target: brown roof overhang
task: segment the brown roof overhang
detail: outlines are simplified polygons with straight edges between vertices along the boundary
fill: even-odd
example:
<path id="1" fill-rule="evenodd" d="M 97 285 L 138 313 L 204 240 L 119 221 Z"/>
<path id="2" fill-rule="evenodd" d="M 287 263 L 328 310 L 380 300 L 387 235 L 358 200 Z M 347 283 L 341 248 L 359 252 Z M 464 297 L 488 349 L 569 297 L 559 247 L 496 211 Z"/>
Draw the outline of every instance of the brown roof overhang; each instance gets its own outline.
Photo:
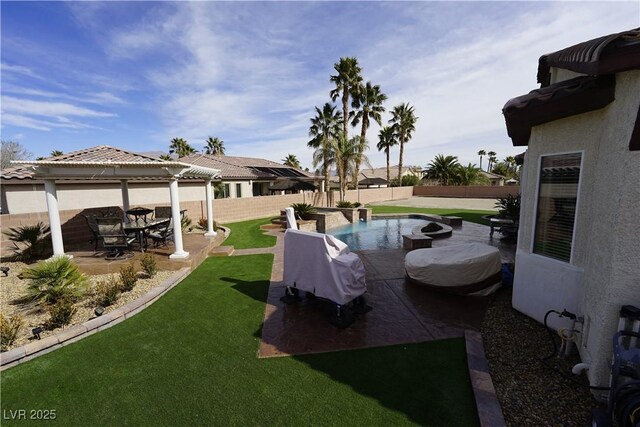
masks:
<path id="1" fill-rule="evenodd" d="M 615 74 L 597 77 L 583 76 L 561 82 L 542 88 L 534 90 L 528 94 L 509 100 L 503 108 L 508 134 L 511 138 L 514 146 L 527 146 L 532 127 L 537 125 L 603 108 L 615 99 Z"/>
<path id="2" fill-rule="evenodd" d="M 605 36 L 577 44 L 553 53 L 541 56 L 539 61 L 537 81 L 544 87 L 550 85 L 550 68 L 555 67 L 569 70 L 586 75 L 597 76 L 635 69 L 640 69 L 640 27 L 632 30 Z"/>

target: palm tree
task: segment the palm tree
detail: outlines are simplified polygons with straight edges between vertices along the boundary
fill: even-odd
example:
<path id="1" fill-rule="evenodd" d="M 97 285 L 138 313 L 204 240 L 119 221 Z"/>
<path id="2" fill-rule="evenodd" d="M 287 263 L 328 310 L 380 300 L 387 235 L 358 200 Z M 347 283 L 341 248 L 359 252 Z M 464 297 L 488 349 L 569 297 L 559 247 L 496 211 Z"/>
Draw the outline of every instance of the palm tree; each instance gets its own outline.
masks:
<path id="1" fill-rule="evenodd" d="M 361 68 L 358 64 L 357 58 L 353 57 L 343 57 L 339 62 L 334 64 L 334 68 L 338 74 L 330 76 L 330 81 L 335 84 L 336 88 L 330 91 L 330 98 L 335 102 L 338 97 L 342 96 L 343 114 L 342 118 L 343 122 L 343 131 L 346 139 L 348 139 L 349 104 L 350 95 L 358 91 L 362 81 L 361 72 Z"/>
<path id="2" fill-rule="evenodd" d="M 301 169 L 301 166 L 299 161 L 296 156 L 296 155 L 292 154 L 288 154 L 285 158 L 286 159 L 282 159 L 283 164 L 294 168 Z"/>
<path id="3" fill-rule="evenodd" d="M 377 147 L 378 151 L 384 151 L 386 155 L 386 163 L 387 181 L 390 182 L 390 148 L 398 143 L 393 127 L 388 126 L 384 126 L 380 131 L 378 136 L 379 140 Z"/>
<path id="4" fill-rule="evenodd" d="M 216 155 L 220 156 L 225 155 L 224 141 L 217 137 L 210 137 L 206 140 L 205 153 L 211 155 Z"/>
<path id="5" fill-rule="evenodd" d="M 170 145 L 169 150 L 170 154 L 176 153 L 179 158 L 184 157 L 190 154 L 196 153 L 195 149 L 187 143 L 187 141 L 182 138 L 173 138 Z"/>
<path id="6" fill-rule="evenodd" d="M 334 156 L 340 184 L 340 200 L 344 200 L 345 196 L 349 172 L 352 172 L 355 167 L 356 159 L 357 161 L 359 147 L 361 146 L 360 137 L 357 136 L 350 139 L 346 139 L 344 134 L 341 134 L 339 138 L 333 140 L 332 148 L 333 156 Z M 361 160 L 365 160 L 368 163 L 367 157 L 363 155 Z"/>
<path id="7" fill-rule="evenodd" d="M 473 164 L 469 163 L 467 166 L 458 165 L 454 173 L 454 178 L 453 180 L 456 185 L 467 185 L 484 184 L 489 180 L 485 176 L 481 174 L 482 169 L 477 167 Z"/>
<path id="8" fill-rule="evenodd" d="M 388 121 L 393 127 L 395 134 L 400 146 L 398 178 L 398 182 L 401 182 L 403 155 L 404 144 L 410 140 L 412 136 L 412 132 L 415 131 L 415 123 L 418 119 L 414 113 L 414 107 L 410 107 L 408 103 L 403 103 L 393 108 L 392 113 L 392 118 Z"/>
<path id="9" fill-rule="evenodd" d="M 324 176 L 325 187 L 325 191 L 329 191 L 329 169 L 331 165 L 328 158 L 330 151 L 331 141 L 338 138 L 340 131 L 340 123 L 342 119 L 342 115 L 335 107 L 328 103 L 325 103 L 322 110 L 315 106 L 316 116 L 310 119 L 311 123 L 309 130 L 309 136 L 314 137 L 307 144 L 308 147 L 316 149 L 314 153 L 314 168 L 318 165 L 322 165 L 322 172 Z M 316 154 L 319 154 L 322 159 L 316 159 Z"/>
<path id="10" fill-rule="evenodd" d="M 456 172 L 460 165 L 456 156 L 445 156 L 441 154 L 437 154 L 427 167 L 426 176 L 431 179 L 437 179 L 441 185 L 449 185 L 455 178 Z"/>
<path id="11" fill-rule="evenodd" d="M 515 158 L 514 156 L 507 156 L 504 161 L 504 162 L 507 166 L 507 170 L 508 169 L 510 173 L 510 177 L 512 177 L 515 175 L 517 167 L 516 163 Z"/>
<path id="12" fill-rule="evenodd" d="M 479 168 L 482 169 L 482 162 L 483 156 L 487 155 L 486 151 L 484 149 L 480 149 L 477 154 L 480 156 Z"/>
<path id="13" fill-rule="evenodd" d="M 159 156 L 159 159 L 167 161 L 171 161 L 174 159 L 168 154 L 164 154 Z"/>
<path id="14" fill-rule="evenodd" d="M 373 85 L 368 81 L 365 86 L 360 88 L 353 96 L 352 108 L 356 109 L 349 114 L 352 121 L 352 125 L 357 126 L 360 121 L 362 121 L 360 139 L 361 144 L 358 148 L 358 154 L 356 160 L 354 171 L 354 182 L 357 184 L 366 137 L 366 133 L 369 127 L 370 119 L 375 120 L 381 126 L 381 114 L 386 110 L 382 105 L 387 98 L 385 94 L 381 92 L 379 85 Z"/>
<path id="15" fill-rule="evenodd" d="M 486 153 L 489 156 L 488 161 L 488 166 L 487 171 L 490 172 L 493 165 L 496 161 L 497 160 L 496 155 L 497 155 L 496 152 L 492 151 L 490 151 Z"/>
<path id="16" fill-rule="evenodd" d="M 64 154 L 63 151 L 57 150 L 52 150 L 50 154 L 51 157 L 58 157 L 63 155 Z"/>

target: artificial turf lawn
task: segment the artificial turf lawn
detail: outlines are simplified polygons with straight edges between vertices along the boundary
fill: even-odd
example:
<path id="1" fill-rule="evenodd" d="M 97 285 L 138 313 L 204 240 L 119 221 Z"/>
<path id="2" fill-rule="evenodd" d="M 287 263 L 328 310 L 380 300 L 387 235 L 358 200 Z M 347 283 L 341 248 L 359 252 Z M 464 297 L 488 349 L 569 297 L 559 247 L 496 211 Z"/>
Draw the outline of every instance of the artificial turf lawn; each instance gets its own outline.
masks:
<path id="1" fill-rule="evenodd" d="M 234 246 L 235 249 L 240 249 L 270 247 L 275 245 L 276 239 L 274 236 L 266 235 L 264 231 L 259 228 L 262 225 L 271 223 L 269 218 L 262 218 L 260 219 L 251 220 L 227 224 L 224 225 L 230 228 L 231 232 L 229 238 L 222 243 L 226 246 Z"/>
<path id="2" fill-rule="evenodd" d="M 373 209 L 372 213 L 375 214 L 400 213 L 421 213 L 445 216 L 458 216 L 463 218 L 463 220 L 483 225 L 489 225 L 487 220 L 483 219 L 482 216 L 487 215 L 495 215 L 497 211 L 479 210 L 466 210 L 454 209 L 432 208 L 421 208 L 413 207 L 393 206 L 376 205 L 372 206 L 366 206 Z"/>
<path id="3" fill-rule="evenodd" d="M 254 255 L 208 259 L 181 283 L 144 311 L 118 325 L 3 372 L 1 377 L 3 414 L 20 409 L 56 410 L 56 423 L 60 425 L 393 425 L 410 423 L 435 426 L 478 425 L 466 362 L 464 343 L 462 339 L 292 357 L 260 359 L 256 356 L 273 255 Z M 14 425 L 5 418 L 2 425 Z"/>

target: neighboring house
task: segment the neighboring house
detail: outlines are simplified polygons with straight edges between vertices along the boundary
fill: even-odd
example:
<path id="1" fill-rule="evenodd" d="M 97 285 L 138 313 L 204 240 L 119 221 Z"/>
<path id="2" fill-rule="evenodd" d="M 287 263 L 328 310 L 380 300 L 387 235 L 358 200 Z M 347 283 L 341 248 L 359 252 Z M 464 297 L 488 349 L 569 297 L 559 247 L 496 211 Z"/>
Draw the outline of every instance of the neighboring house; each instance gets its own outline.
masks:
<path id="1" fill-rule="evenodd" d="M 509 135 L 515 146 L 528 146 L 521 175 L 522 200 L 513 292 L 513 307 L 541 322 L 549 310 L 567 310 L 579 316 L 577 344 L 582 360 L 589 365 L 588 376 L 592 385 L 608 386 L 612 353 L 612 336 L 618 330 L 619 310 L 624 305 L 640 306 L 640 234 L 638 230 L 640 205 L 640 31 L 636 29 L 595 39 L 540 57 L 537 77 L 541 88 L 507 102 L 503 110 Z M 554 327 L 568 327 L 571 323 L 552 314 L 549 319 Z"/>
<path id="2" fill-rule="evenodd" d="M 290 178 L 294 178 L 312 182 L 318 180 L 315 176 L 304 171 L 268 160 L 257 158 L 227 156 L 225 155 L 219 156 L 206 154 L 194 154 L 180 158 L 179 161 L 190 164 L 217 169 L 221 170 L 221 178 L 224 192 L 223 197 L 230 197 L 237 198 L 270 195 L 269 187 L 280 180 Z"/>
<path id="3" fill-rule="evenodd" d="M 382 178 L 386 180 L 387 176 L 387 171 L 386 167 L 375 168 L 371 168 L 361 169 L 360 174 L 361 179 L 372 178 Z M 420 179 L 422 176 L 422 168 L 414 166 L 403 166 L 401 176 L 403 177 L 408 175 L 412 175 L 417 177 Z M 398 165 L 390 166 L 390 171 L 389 176 L 391 180 L 398 178 Z"/>
<path id="4" fill-rule="evenodd" d="M 181 162 L 221 170 L 221 175 L 225 197 L 250 197 L 258 195 L 269 195 L 269 185 L 283 178 L 294 177 L 312 181 L 314 176 L 300 170 L 262 159 L 223 156 L 193 155 L 178 160 Z M 47 211 L 43 180 L 35 178 L 29 166 L 19 166 L 2 169 L 0 176 L 0 189 L 2 213 L 7 214 L 42 212 Z M 121 183 L 119 179 L 94 181 L 65 179 L 58 182 L 57 191 L 63 206 L 67 209 L 80 209 L 112 205 L 117 206 L 122 204 Z M 63 155 L 44 159 L 55 161 L 103 161 L 162 162 L 159 159 L 109 146 L 104 145 L 71 152 Z M 168 203 L 169 197 L 164 181 L 150 178 L 129 183 L 131 202 L 138 205 L 160 203 Z M 194 178 L 186 178 L 181 181 L 179 192 L 181 201 L 194 201 L 203 200 L 202 180 Z"/>
<path id="5" fill-rule="evenodd" d="M 494 186 L 504 186 L 506 181 L 505 182 L 506 178 L 504 176 L 490 172 L 482 171 L 479 172 L 488 179 L 489 185 Z"/>

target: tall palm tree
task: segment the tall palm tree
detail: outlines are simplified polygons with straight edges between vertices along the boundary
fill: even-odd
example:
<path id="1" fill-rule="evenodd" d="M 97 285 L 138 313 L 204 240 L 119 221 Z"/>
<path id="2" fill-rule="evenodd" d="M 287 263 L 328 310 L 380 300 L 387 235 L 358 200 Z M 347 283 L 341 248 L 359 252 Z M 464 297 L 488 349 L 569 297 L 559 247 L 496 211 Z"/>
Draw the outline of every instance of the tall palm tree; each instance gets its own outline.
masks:
<path id="1" fill-rule="evenodd" d="M 497 159 L 496 157 L 497 153 L 493 151 L 488 151 L 487 154 L 489 158 L 488 159 L 488 166 L 487 171 L 490 172 L 493 165 L 495 163 Z"/>
<path id="2" fill-rule="evenodd" d="M 187 141 L 182 138 L 173 138 L 170 145 L 169 150 L 170 154 L 176 153 L 179 158 L 187 156 L 187 155 L 195 153 L 197 151 L 193 147 L 188 144 Z"/>
<path id="3" fill-rule="evenodd" d="M 292 154 L 288 154 L 285 158 L 286 159 L 282 159 L 283 164 L 294 168 L 301 169 L 301 165 L 299 161 L 296 156 L 296 155 Z"/>
<path id="4" fill-rule="evenodd" d="M 437 179 L 441 185 L 448 185 L 452 184 L 456 174 L 456 172 L 460 165 L 456 156 L 445 156 L 441 154 L 437 154 L 427 167 L 426 176 L 431 179 Z"/>
<path id="5" fill-rule="evenodd" d="M 159 156 L 159 159 L 167 161 L 171 161 L 173 160 L 171 156 L 168 154 L 163 154 Z"/>
<path id="6" fill-rule="evenodd" d="M 330 98 L 335 102 L 337 98 L 341 96 L 343 108 L 342 116 L 343 122 L 343 131 L 346 139 L 348 139 L 349 103 L 350 96 L 355 92 L 357 92 L 362 83 L 361 68 L 358 64 L 357 58 L 353 57 L 342 57 L 339 62 L 334 64 L 334 68 L 338 74 L 330 76 L 330 81 L 335 84 L 336 88 L 330 91 Z"/>
<path id="7" fill-rule="evenodd" d="M 210 137 L 206 140 L 205 153 L 207 154 L 220 156 L 225 155 L 224 141 L 217 137 Z"/>
<path id="8" fill-rule="evenodd" d="M 480 149 L 477 154 L 480 156 L 479 168 L 482 169 L 482 162 L 483 156 L 487 155 L 486 151 L 484 149 Z"/>
<path id="9" fill-rule="evenodd" d="M 354 171 L 353 181 L 357 184 L 366 137 L 366 133 L 370 124 L 370 118 L 381 126 L 381 114 L 386 110 L 382 105 L 387 98 L 385 94 L 381 92 L 379 85 L 373 85 L 368 81 L 365 86 L 358 89 L 353 97 L 352 107 L 356 109 L 349 114 L 352 121 L 352 125 L 356 127 L 361 120 L 362 122 L 361 126 L 360 141 L 361 145 L 359 146 Z"/>
<path id="10" fill-rule="evenodd" d="M 504 161 L 510 173 L 510 177 L 513 177 L 515 174 L 517 166 L 516 164 L 515 157 L 513 156 L 507 156 Z"/>
<path id="11" fill-rule="evenodd" d="M 384 151 L 386 155 L 386 163 L 387 181 L 390 182 L 390 148 L 398 143 L 393 127 L 389 126 L 384 126 L 380 131 L 378 135 L 379 139 L 377 146 L 378 151 Z"/>
<path id="12" fill-rule="evenodd" d="M 322 164 L 322 172 L 324 176 L 325 187 L 325 191 L 329 191 L 329 169 L 331 165 L 328 158 L 330 154 L 331 141 L 338 138 L 340 133 L 340 123 L 342 120 L 342 115 L 335 107 L 328 103 L 325 103 L 322 110 L 315 106 L 316 116 L 310 119 L 311 123 L 309 130 L 309 135 L 313 138 L 307 144 L 308 147 L 316 149 L 314 153 L 314 167 Z M 316 154 L 320 155 L 322 159 L 316 159 Z"/>
<path id="13" fill-rule="evenodd" d="M 52 150 L 50 154 L 51 157 L 58 157 L 63 155 L 64 154 L 63 151 L 57 150 Z"/>
<path id="14" fill-rule="evenodd" d="M 414 113 L 414 107 L 412 107 L 407 103 L 402 103 L 402 104 L 395 106 L 392 111 L 392 118 L 388 121 L 393 127 L 395 134 L 400 146 L 398 177 L 398 182 L 401 182 L 403 159 L 403 154 L 404 144 L 410 140 L 412 136 L 412 132 L 415 131 L 415 124 L 418 118 Z"/>

